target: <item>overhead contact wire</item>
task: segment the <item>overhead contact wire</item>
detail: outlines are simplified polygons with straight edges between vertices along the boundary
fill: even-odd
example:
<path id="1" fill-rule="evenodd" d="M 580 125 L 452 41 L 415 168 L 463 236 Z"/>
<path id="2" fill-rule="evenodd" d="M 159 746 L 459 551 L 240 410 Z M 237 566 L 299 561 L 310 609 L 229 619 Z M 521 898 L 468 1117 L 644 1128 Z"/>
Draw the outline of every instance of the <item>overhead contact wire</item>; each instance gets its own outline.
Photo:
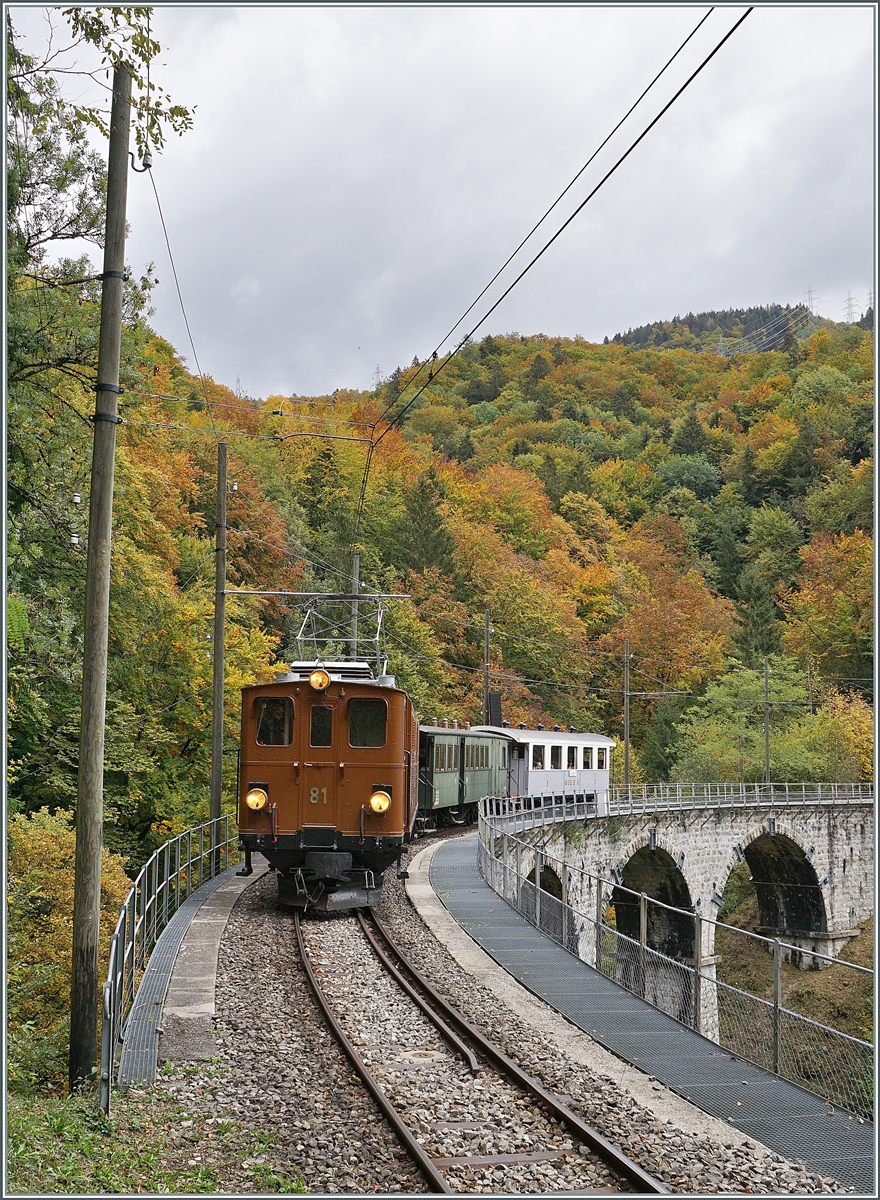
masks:
<path id="1" fill-rule="evenodd" d="M 492 285 L 500 276 L 570 190 L 607 144 L 695 35 L 714 10 L 712 6 L 648 85 L 597 148 L 492 277 L 470 305 L 461 315 L 440 341 L 433 351 L 434 355 L 476 306 Z M 433 356 L 423 364 L 413 378 L 406 385 L 411 386 L 428 364 L 433 361 Z M 381 420 L 392 407 L 394 403 L 389 404 L 377 420 Z"/>
<path id="2" fill-rule="evenodd" d="M 464 345 L 519 283 L 623 163 L 714 57 L 753 10 L 752 5 L 706 57 L 673 96 L 562 225 L 465 336 L 454 350 L 450 352 L 433 373 L 433 379 L 456 356 Z M 427 388 L 426 382 L 411 400 L 396 414 L 376 440 L 377 446 L 390 430 L 403 416 Z"/>
<path id="3" fill-rule="evenodd" d="M 209 406 L 208 411 L 213 431 L 217 436 L 217 431 L 214 425 L 213 415 L 210 410 L 210 402 L 208 398 L 204 375 L 201 368 L 187 316 L 171 247 L 166 224 L 152 170 L 149 170 L 149 176 L 156 200 L 160 219 L 183 318 L 201 384 L 205 402 Z"/>

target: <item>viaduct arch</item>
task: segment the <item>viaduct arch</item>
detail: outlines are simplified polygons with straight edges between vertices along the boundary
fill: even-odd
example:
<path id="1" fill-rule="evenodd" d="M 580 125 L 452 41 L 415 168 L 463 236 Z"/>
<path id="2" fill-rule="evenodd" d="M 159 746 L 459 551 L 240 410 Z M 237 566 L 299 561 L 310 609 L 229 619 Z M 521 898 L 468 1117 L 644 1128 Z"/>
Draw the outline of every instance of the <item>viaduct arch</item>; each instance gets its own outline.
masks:
<path id="1" fill-rule="evenodd" d="M 613 903 L 620 933 L 639 938 L 638 905 L 623 889 L 643 893 L 664 905 L 694 911 L 704 918 L 700 951 L 704 964 L 714 956 L 714 924 L 729 876 L 738 863 L 746 861 L 756 888 L 761 934 L 782 939 L 802 951 L 795 961 L 801 968 L 820 966 L 813 954 L 836 956 L 873 912 L 873 806 L 869 804 L 830 804 L 738 808 L 702 807 L 665 812 L 593 818 L 532 831 L 535 858 L 528 868 L 534 870 L 537 859 L 556 861 L 576 870 L 564 886 L 575 904 L 581 871 L 614 881 Z M 674 960 L 694 961 L 694 923 L 652 905 L 647 945 Z"/>

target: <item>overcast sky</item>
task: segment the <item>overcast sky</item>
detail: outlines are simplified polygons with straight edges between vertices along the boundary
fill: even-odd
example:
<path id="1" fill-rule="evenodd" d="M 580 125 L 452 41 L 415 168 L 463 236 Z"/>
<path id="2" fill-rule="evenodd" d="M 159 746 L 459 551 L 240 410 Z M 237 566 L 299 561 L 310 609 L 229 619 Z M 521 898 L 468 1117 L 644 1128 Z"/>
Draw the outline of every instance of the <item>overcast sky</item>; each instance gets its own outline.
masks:
<path id="1" fill-rule="evenodd" d="M 205 372 L 254 396 L 318 394 L 340 387 L 370 388 L 377 364 L 383 374 L 427 355 L 706 12 L 709 6 L 644 6 L 156 6 L 152 28 L 164 51 L 151 70 L 175 101 L 195 108 L 194 130 L 168 142 L 153 168 L 198 357 Z M 684 312 L 803 300 L 811 286 L 821 314 L 842 321 L 848 292 L 863 312 L 874 272 L 874 7 L 869 5 L 760 5 L 478 333 L 537 332 L 599 340 L 632 326 Z M 573 210 L 741 15 L 746 6 L 719 7 L 534 238 L 536 250 Z M 193 364 L 148 176 L 130 176 L 128 261 L 137 272 L 154 260 L 159 278 L 152 324 Z M 44 33 L 40 9 L 15 6 L 12 19 L 35 51 Z"/>

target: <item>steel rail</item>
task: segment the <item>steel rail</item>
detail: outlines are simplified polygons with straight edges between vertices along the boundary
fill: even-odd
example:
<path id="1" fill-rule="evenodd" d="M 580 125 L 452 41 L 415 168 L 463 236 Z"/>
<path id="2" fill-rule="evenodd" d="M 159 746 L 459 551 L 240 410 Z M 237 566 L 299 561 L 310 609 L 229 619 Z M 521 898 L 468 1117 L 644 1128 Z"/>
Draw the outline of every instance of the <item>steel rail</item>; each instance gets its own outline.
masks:
<path id="1" fill-rule="evenodd" d="M 453 1194 L 444 1178 L 434 1165 L 433 1160 L 416 1139 L 357 1051 L 337 1020 L 313 970 L 303 938 L 299 913 L 294 912 L 294 923 L 299 953 L 309 983 L 324 1016 L 350 1061 L 397 1134 L 428 1183 L 432 1192 L 443 1194 Z"/>
<path id="2" fill-rule="evenodd" d="M 394 965 L 376 940 L 360 909 L 356 913 L 361 928 L 374 951 L 388 972 L 435 1026 L 447 1042 L 464 1057 L 472 1073 L 479 1071 L 479 1062 L 471 1050 L 431 1007 Z"/>
<path id="3" fill-rule="evenodd" d="M 526 1091 L 531 1093 L 576 1137 L 591 1147 L 609 1165 L 635 1185 L 641 1193 L 658 1194 L 669 1194 L 669 1189 L 630 1158 L 621 1147 L 607 1139 L 565 1105 L 532 1076 L 511 1059 L 455 1009 L 409 961 L 372 910 L 370 918 L 401 965 L 427 994 L 446 1019 L 460 1028 L 482 1054 L 493 1061 L 501 1072 Z"/>

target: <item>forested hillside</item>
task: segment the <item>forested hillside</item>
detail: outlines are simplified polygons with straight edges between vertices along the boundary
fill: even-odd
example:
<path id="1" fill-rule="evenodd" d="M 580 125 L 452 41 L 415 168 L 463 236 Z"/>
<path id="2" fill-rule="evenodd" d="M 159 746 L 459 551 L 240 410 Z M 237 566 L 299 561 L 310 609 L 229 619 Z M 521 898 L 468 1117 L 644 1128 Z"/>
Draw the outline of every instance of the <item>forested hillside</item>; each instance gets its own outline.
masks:
<path id="1" fill-rule="evenodd" d="M 871 774 L 872 576 L 872 331 L 828 322 L 774 352 L 723 357 L 628 335 L 604 345 L 541 335 L 488 335 L 433 371 L 427 387 L 393 428 L 386 427 L 429 376 L 416 361 L 370 392 L 335 391 L 331 396 L 250 398 L 192 374 L 181 355 L 149 326 L 153 268 L 135 263 L 126 293 L 114 519 L 105 788 L 105 896 L 108 921 L 126 887 L 125 879 L 168 834 L 208 817 L 216 445 L 229 441 L 228 575 L 230 588 L 348 590 L 351 552 L 359 552 L 364 585 L 409 594 L 389 612 L 390 667 L 425 717 L 481 720 L 483 611 L 491 612 L 491 677 L 506 719 L 622 734 L 624 640 L 631 649 L 633 779 L 757 779 L 763 776 L 763 657 L 771 656 L 772 776 L 788 780 L 867 780 Z M 69 952 L 73 812 L 76 794 L 89 478 L 100 293 L 91 259 L 63 257 L 74 239 L 101 244 L 104 164 L 88 147 L 85 125 L 12 47 L 8 132 L 8 789 L 10 821 L 10 1055 L 14 1080 L 60 1077 Z M 227 608 L 225 807 L 233 811 L 239 688 L 294 656 L 298 615 L 276 598 L 230 597 Z M 740 311 L 711 314 L 716 328 L 745 329 Z M 363 488 L 370 426 L 379 441 Z"/>
<path id="2" fill-rule="evenodd" d="M 773 658 L 775 777 L 788 779 L 865 777 L 871 667 L 872 465 L 872 332 L 828 322 L 784 351 L 733 356 L 512 334 L 469 344 L 443 368 L 375 450 L 358 520 L 366 445 L 317 435 L 361 437 L 390 405 L 392 416 L 414 395 L 419 362 L 398 370 L 374 392 L 254 399 L 191 375 L 178 352 L 149 328 L 150 269 L 128 284 L 116 497 L 107 754 L 107 842 L 134 863 L 165 832 L 205 815 L 208 760 L 216 442 L 230 441 L 230 585 L 253 588 L 337 588 L 356 549 L 366 584 L 410 593 L 390 616 L 392 667 L 426 716 L 480 719 L 483 611 L 491 611 L 493 680 L 508 720 L 567 724 L 621 734 L 623 639 L 633 655 L 633 749 L 637 778 L 758 778 L 763 768 L 758 699 L 763 655 Z M 50 96 L 20 94 L 10 153 L 9 495 L 10 801 L 14 811 L 72 807 L 75 794 L 88 479 L 99 294 L 88 260 L 59 260 L 54 251 L 73 235 L 99 240 L 103 167 L 79 134 L 53 117 Z M 238 598 L 228 604 L 228 779 L 233 777 L 237 688 L 292 655 L 297 617 L 276 601 Z M 25 120 L 32 124 L 27 154 L 16 131 Z"/>

